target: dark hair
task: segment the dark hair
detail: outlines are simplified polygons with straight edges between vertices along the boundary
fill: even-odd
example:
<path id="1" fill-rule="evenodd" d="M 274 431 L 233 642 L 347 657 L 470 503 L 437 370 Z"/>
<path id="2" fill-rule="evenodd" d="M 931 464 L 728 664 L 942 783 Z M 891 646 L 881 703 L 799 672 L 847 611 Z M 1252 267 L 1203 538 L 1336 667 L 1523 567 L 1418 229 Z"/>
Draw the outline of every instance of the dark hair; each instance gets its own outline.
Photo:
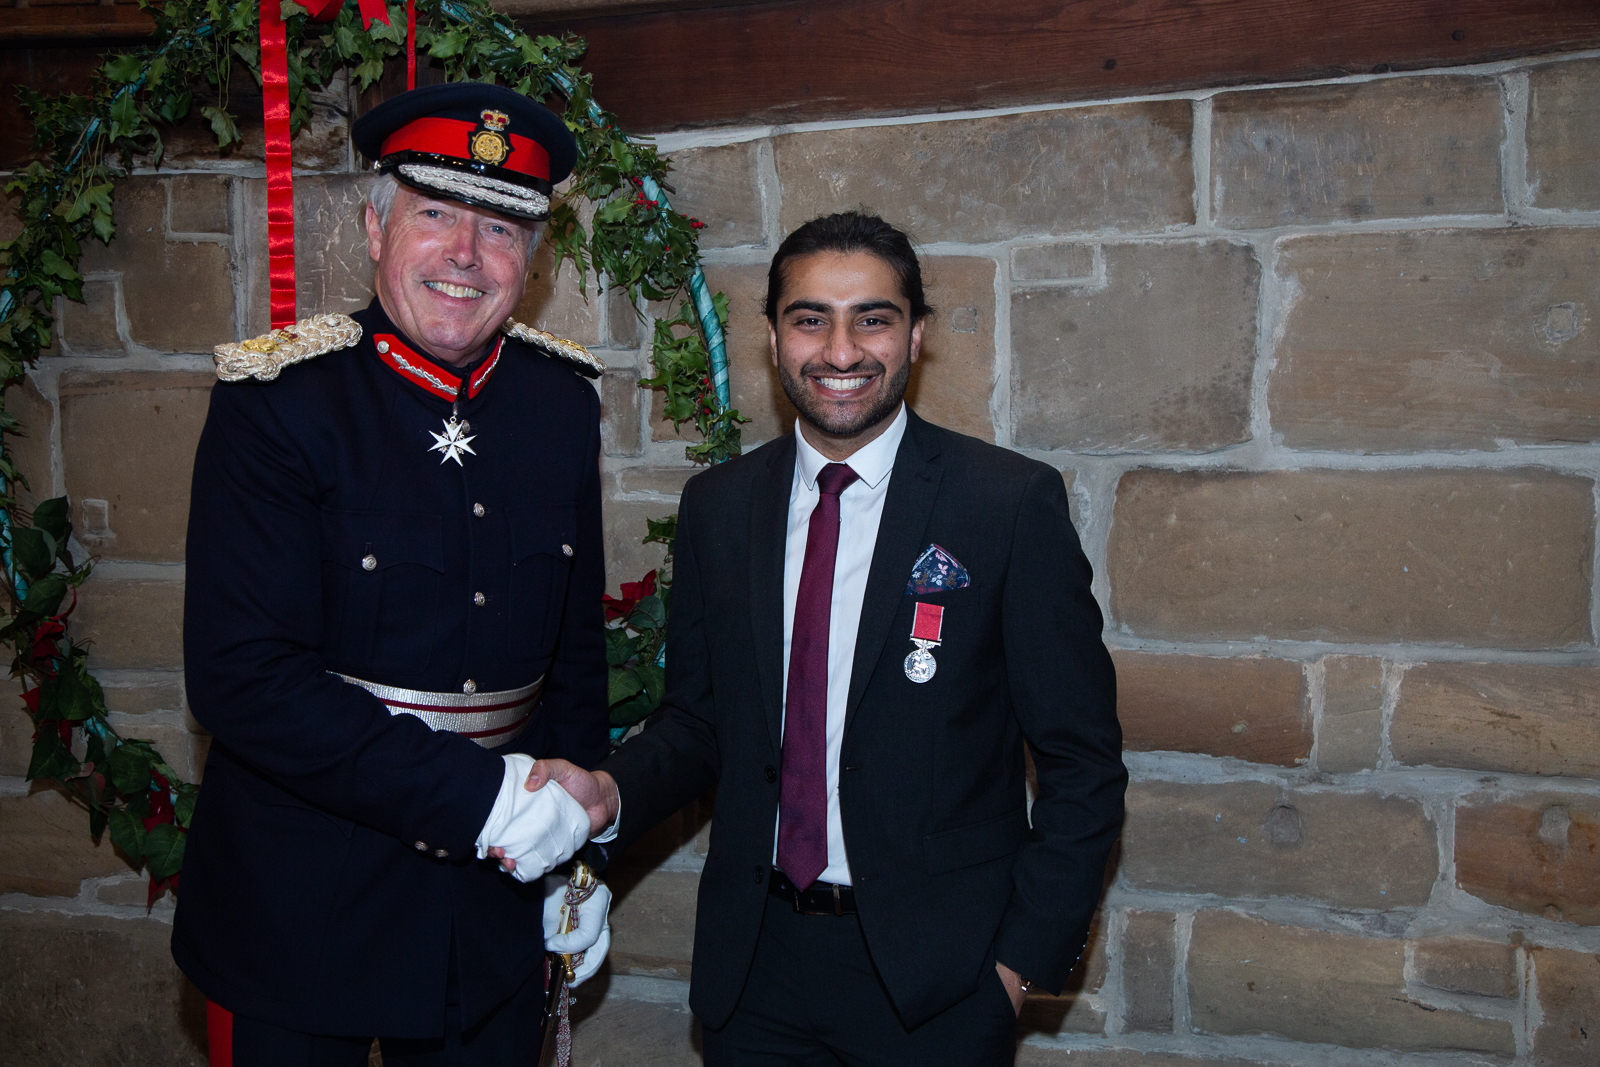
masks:
<path id="1" fill-rule="evenodd" d="M 776 322 L 785 269 L 790 260 L 819 252 L 848 253 L 864 252 L 877 256 L 889 265 L 897 277 L 901 295 L 909 302 L 912 321 L 921 320 L 934 310 L 926 303 L 920 265 L 908 235 L 877 216 L 857 210 L 813 218 L 790 233 L 780 245 L 770 265 L 765 310 L 769 322 Z"/>

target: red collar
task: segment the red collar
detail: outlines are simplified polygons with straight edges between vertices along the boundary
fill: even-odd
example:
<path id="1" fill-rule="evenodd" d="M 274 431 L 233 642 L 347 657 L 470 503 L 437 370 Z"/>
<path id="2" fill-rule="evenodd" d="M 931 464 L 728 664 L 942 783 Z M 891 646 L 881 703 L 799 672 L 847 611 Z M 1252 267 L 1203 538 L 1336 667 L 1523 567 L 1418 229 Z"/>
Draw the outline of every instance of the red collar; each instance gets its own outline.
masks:
<path id="1" fill-rule="evenodd" d="M 377 333 L 373 337 L 380 358 L 392 369 L 409 381 L 446 400 L 455 401 L 462 393 L 462 379 L 427 357 L 418 353 L 394 334 Z M 498 335 L 492 354 L 473 373 L 466 384 L 465 390 L 467 398 L 476 398 L 500 361 L 504 338 Z"/>

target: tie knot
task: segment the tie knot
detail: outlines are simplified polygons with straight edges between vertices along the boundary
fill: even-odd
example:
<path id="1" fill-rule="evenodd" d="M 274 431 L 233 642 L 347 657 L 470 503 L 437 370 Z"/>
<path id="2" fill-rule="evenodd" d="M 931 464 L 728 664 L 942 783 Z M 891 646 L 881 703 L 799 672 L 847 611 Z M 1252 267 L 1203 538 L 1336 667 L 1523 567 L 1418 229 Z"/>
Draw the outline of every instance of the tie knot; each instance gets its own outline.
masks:
<path id="1" fill-rule="evenodd" d="M 817 482 L 820 493 L 837 497 L 841 492 L 860 477 L 848 464 L 838 463 L 831 463 L 824 466 L 818 475 Z"/>

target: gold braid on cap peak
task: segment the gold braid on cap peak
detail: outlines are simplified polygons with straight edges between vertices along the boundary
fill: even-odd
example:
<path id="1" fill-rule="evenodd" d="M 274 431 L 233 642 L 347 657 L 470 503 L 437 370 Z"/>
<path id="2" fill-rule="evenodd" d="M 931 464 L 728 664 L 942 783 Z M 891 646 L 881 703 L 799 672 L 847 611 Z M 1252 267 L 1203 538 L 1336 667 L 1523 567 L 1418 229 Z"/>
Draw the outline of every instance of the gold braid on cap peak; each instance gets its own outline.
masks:
<path id="1" fill-rule="evenodd" d="M 362 336 L 362 327 L 348 316 L 341 314 L 319 314 L 250 340 L 219 345 L 214 348 L 214 361 L 219 379 L 230 382 L 253 378 L 263 381 L 275 380 L 284 367 L 354 345 Z"/>
<path id="2" fill-rule="evenodd" d="M 605 364 L 581 345 L 512 320 L 508 320 L 500 329 L 507 337 L 538 347 L 550 355 L 574 365 L 574 369 L 588 378 L 599 378 L 605 369 Z"/>

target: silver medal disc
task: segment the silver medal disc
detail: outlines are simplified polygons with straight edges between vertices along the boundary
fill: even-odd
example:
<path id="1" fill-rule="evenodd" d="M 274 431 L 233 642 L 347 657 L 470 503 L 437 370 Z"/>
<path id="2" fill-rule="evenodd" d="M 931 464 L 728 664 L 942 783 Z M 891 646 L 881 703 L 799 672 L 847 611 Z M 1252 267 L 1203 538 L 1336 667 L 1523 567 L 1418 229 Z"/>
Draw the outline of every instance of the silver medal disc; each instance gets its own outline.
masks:
<path id="1" fill-rule="evenodd" d="M 937 667 L 936 661 L 931 653 L 923 648 L 917 648 L 908 655 L 904 662 L 905 675 L 914 683 L 925 683 L 934 677 Z"/>

